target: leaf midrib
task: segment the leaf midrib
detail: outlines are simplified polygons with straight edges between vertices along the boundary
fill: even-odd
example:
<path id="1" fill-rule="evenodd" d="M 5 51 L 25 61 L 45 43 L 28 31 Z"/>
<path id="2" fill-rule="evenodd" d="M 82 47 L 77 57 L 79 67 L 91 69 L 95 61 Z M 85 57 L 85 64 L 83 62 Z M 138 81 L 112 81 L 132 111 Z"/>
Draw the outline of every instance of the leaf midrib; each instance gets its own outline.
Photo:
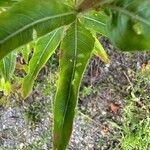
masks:
<path id="1" fill-rule="evenodd" d="M 65 16 L 69 15 L 73 15 L 75 13 L 73 11 L 68 13 L 58 14 L 56 15 L 43 18 L 41 18 L 31 23 L 24 26 L 18 30 L 14 32 L 6 37 L 4 39 L 0 40 L 0 44 L 2 44 L 11 38 L 20 33 L 33 26 L 40 23 L 47 21 L 51 19 L 53 19 Z"/>
<path id="2" fill-rule="evenodd" d="M 78 37 L 77 33 L 78 35 L 77 31 L 78 33 L 77 28 L 77 20 L 75 20 L 75 49 L 74 54 L 75 58 L 74 56 L 75 60 L 74 58 L 73 68 L 72 72 L 70 85 L 69 88 L 69 94 L 67 99 L 67 103 L 64 111 L 64 115 L 62 116 L 64 116 L 61 127 L 61 133 L 63 131 L 65 119 L 66 117 L 67 110 L 69 103 L 71 95 L 71 90 L 72 82 L 74 78 L 75 71 L 77 59 L 76 55 L 77 57 L 77 46 L 78 42 L 77 35 Z"/>

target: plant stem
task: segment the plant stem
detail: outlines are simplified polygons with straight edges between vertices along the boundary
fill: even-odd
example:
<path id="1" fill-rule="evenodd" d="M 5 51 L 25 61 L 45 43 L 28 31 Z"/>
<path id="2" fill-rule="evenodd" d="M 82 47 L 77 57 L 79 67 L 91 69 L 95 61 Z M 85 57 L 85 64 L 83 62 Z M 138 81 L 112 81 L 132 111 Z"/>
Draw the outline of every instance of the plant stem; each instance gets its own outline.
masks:
<path id="1" fill-rule="evenodd" d="M 104 0 L 84 0 L 78 7 L 78 12 L 83 12 L 95 7 Z"/>

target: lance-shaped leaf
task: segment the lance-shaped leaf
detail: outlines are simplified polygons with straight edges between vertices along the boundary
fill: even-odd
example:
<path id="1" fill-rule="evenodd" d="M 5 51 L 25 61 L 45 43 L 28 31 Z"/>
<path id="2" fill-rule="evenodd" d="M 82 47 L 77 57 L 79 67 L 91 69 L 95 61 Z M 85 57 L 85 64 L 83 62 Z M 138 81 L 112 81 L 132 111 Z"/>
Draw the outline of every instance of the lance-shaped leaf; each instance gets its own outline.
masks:
<path id="1" fill-rule="evenodd" d="M 38 40 L 35 46 L 35 51 L 32 58 L 31 59 L 29 63 L 29 67 L 27 76 L 24 78 L 22 88 L 22 95 L 25 99 L 32 91 L 32 89 L 34 84 L 34 80 L 35 80 L 39 72 L 51 56 L 55 51 L 59 44 L 62 38 L 64 29 L 62 28 L 58 29 L 57 29 L 51 33 L 43 37 Z"/>
<path id="2" fill-rule="evenodd" d="M 28 64 L 29 58 L 30 52 L 31 54 L 31 49 L 30 44 L 26 44 L 28 45 L 23 46 L 22 51 L 21 50 L 23 58 L 26 64 Z"/>
<path id="3" fill-rule="evenodd" d="M 109 64 L 110 64 L 110 60 L 106 52 L 103 47 L 99 41 L 96 37 L 95 35 L 95 46 L 93 52 L 93 53 L 101 59 L 104 63 Z"/>
<path id="4" fill-rule="evenodd" d="M 107 30 L 107 26 L 106 24 L 108 17 L 105 13 L 101 11 L 101 12 L 92 11 L 90 12 L 89 12 L 83 15 L 81 15 L 81 19 L 82 23 L 84 23 L 85 26 L 91 30 L 95 31 L 96 32 L 105 35 L 103 36 L 108 36 Z"/>
<path id="5" fill-rule="evenodd" d="M 15 51 L 11 53 L 5 57 L 0 61 L 0 71 L 2 75 L 5 80 L 6 81 L 10 81 L 11 78 L 14 72 L 16 64 L 16 52 Z"/>
<path id="6" fill-rule="evenodd" d="M 18 47 L 29 42 L 29 41 L 33 40 L 33 30 L 35 34 L 36 33 L 37 37 L 39 37 L 61 26 L 66 25 L 72 22 L 73 22 L 76 17 L 74 10 L 68 6 L 61 3 L 56 0 L 23 0 L 17 3 L 17 4 L 7 11 L 1 14 L 0 15 L 0 59 L 9 53 L 9 52 Z"/>
<path id="7" fill-rule="evenodd" d="M 57 91 L 55 99 L 54 108 L 54 149 L 57 150 L 65 150 L 66 147 L 69 141 L 71 135 L 73 122 L 75 111 L 75 109 L 78 97 L 78 93 L 81 79 L 84 71 L 92 52 L 94 45 L 95 40 L 89 30 L 80 25 L 81 24 L 77 21 L 71 25 L 66 34 L 65 38 L 64 38 L 61 46 L 60 63 L 60 76 L 59 78 Z"/>
<path id="8" fill-rule="evenodd" d="M 113 4 L 109 6 L 109 11 L 110 9 L 112 10 L 112 14 L 111 18 L 108 23 L 109 32 L 110 34 L 109 36 L 112 42 L 119 48 L 125 51 L 140 50 L 150 50 L 150 1 L 148 0 L 126 0 L 122 1 L 118 0 L 113 3 Z"/>

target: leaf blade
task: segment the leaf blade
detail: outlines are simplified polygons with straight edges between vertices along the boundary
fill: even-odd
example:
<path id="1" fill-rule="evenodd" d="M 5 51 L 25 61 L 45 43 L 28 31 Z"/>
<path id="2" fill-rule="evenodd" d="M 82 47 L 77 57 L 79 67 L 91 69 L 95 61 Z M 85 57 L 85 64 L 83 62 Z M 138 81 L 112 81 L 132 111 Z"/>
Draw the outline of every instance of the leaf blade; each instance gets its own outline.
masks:
<path id="1" fill-rule="evenodd" d="M 33 31 L 36 31 L 37 37 L 43 36 L 45 34 L 61 26 L 69 24 L 75 19 L 76 15 L 75 11 L 70 8 L 69 6 L 61 4 L 54 0 L 46 1 L 33 0 L 27 1 L 29 0 L 23 0 L 10 9 L 4 13 L 0 15 L 0 59 L 6 55 L 11 51 L 16 48 L 33 40 Z M 34 7 L 29 7 L 32 6 Z"/>
<path id="2" fill-rule="evenodd" d="M 55 99 L 54 110 L 54 140 L 53 145 L 54 143 L 54 149 L 61 150 L 65 150 L 70 138 L 72 130 L 72 127 L 75 110 L 76 105 L 77 101 L 79 88 L 81 79 L 84 71 L 92 52 L 94 45 L 94 39 L 91 33 L 76 21 L 68 30 L 66 35 L 62 43 L 61 48 L 60 69 L 60 76 L 58 84 L 58 87 Z M 89 42 L 91 43 L 89 46 Z"/>
<path id="3" fill-rule="evenodd" d="M 82 16 L 81 15 L 81 20 L 84 25 L 89 29 L 93 30 L 93 31 L 101 34 L 105 36 L 108 36 L 107 27 L 107 21 L 108 17 L 104 12 L 100 12 L 92 11 L 88 13 Z"/>
<path id="4" fill-rule="evenodd" d="M 95 46 L 93 52 L 96 56 L 98 56 L 104 63 L 109 64 L 110 64 L 110 60 L 106 52 L 103 47 L 95 35 Z"/>
<path id="5" fill-rule="evenodd" d="M 15 70 L 16 62 L 16 52 L 15 51 L 11 53 L 7 56 L 3 58 L 0 62 L 0 69 L 1 73 L 5 80 L 6 81 L 10 81 L 13 74 Z"/>
<path id="6" fill-rule="evenodd" d="M 38 40 L 35 46 L 35 52 L 29 63 L 29 67 L 27 76 L 24 78 L 22 88 L 22 95 L 24 99 L 28 97 L 32 91 L 33 85 L 34 85 L 34 81 L 36 78 L 39 72 L 51 56 L 54 53 L 60 42 L 64 33 L 64 29 L 62 28 L 60 28 L 43 37 Z"/>
<path id="7" fill-rule="evenodd" d="M 24 60 L 26 64 L 28 64 L 29 58 L 30 52 L 31 54 L 31 49 L 30 44 L 28 44 L 22 47 L 22 51 L 21 52 Z"/>

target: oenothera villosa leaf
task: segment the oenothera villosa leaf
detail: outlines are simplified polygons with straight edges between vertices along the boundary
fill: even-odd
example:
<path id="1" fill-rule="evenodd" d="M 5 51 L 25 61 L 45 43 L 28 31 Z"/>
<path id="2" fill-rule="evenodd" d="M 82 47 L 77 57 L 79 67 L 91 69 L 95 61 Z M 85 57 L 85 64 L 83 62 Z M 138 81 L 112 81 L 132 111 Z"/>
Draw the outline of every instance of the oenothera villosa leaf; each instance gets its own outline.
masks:
<path id="1" fill-rule="evenodd" d="M 74 22 L 67 31 L 66 36 L 65 36 L 61 45 L 60 64 L 60 76 L 59 78 L 57 91 L 54 104 L 54 149 L 57 150 L 65 150 L 66 147 L 69 141 L 71 135 L 73 122 L 75 111 L 75 109 L 78 97 L 78 93 L 81 79 L 84 71 L 92 52 L 94 45 L 95 40 L 89 30 L 88 30 L 77 21 Z"/>
<path id="2" fill-rule="evenodd" d="M 22 95 L 24 98 L 28 97 L 32 90 L 34 84 L 34 80 L 35 80 L 39 72 L 51 56 L 55 51 L 58 46 L 59 45 L 64 33 L 64 28 L 61 28 L 57 29 L 43 37 L 39 39 L 35 45 L 35 50 L 33 55 L 29 63 L 29 66 L 27 75 L 23 80 L 22 91 Z"/>
<path id="3" fill-rule="evenodd" d="M 2 58 L 14 49 L 33 40 L 33 32 L 38 37 L 42 36 L 47 33 L 61 26 L 69 24 L 75 20 L 76 16 L 76 12 L 71 8 L 68 6 L 63 4 L 56 0 L 22 0 L 15 5 L 7 11 L 0 14 L 0 59 Z"/>
<path id="4" fill-rule="evenodd" d="M 109 35 L 110 38 L 113 43 L 114 44 L 119 48 L 125 51 L 142 50 L 150 50 L 150 1 L 148 0 L 127 0 L 121 1 L 123 0 L 117 0 L 108 7 L 108 9 L 112 11 L 111 16 L 111 18 L 108 23 Z"/>
<path id="5" fill-rule="evenodd" d="M 82 14 L 80 19 L 85 26 L 89 29 L 101 34 L 105 36 L 108 36 L 107 24 L 108 16 L 102 11 L 99 12 L 95 11 L 91 11 L 89 12 L 88 12 L 84 14 Z"/>

